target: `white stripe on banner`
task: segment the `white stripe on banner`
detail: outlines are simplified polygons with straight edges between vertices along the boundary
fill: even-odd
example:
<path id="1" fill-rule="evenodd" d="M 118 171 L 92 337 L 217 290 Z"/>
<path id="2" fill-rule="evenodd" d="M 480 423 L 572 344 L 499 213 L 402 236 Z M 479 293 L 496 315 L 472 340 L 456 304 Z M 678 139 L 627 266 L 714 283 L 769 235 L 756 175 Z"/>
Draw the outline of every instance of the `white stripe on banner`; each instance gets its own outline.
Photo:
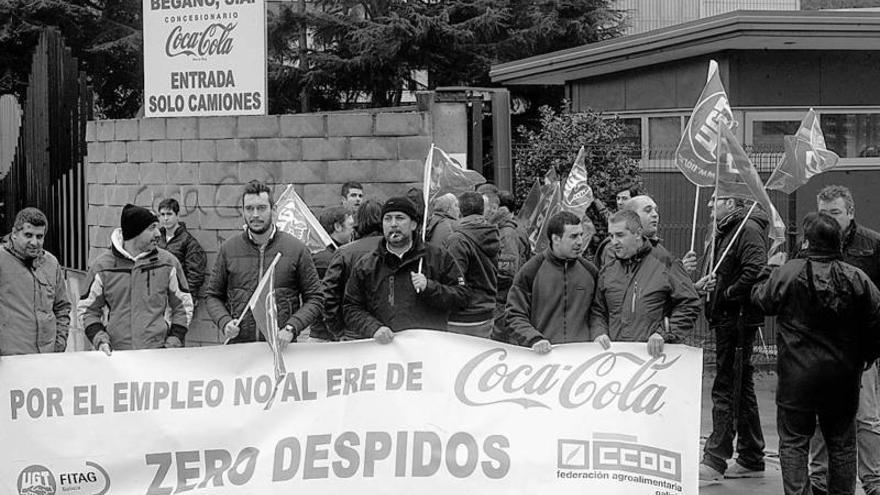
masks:
<path id="1" fill-rule="evenodd" d="M 666 355 L 651 360 L 644 344 L 614 344 L 608 352 L 595 344 L 559 345 L 546 355 L 486 340 L 446 333 L 412 330 L 397 335 L 392 344 L 382 346 L 370 340 L 333 344 L 294 344 L 285 349 L 289 370 L 271 409 L 263 410 L 274 386 L 272 356 L 264 343 L 198 348 L 115 352 L 110 357 L 94 352 L 4 357 L 0 362 L 0 494 L 42 493 L 205 494 L 285 493 L 295 490 L 312 495 L 348 493 L 447 495 L 451 493 L 510 494 L 697 494 L 702 350 L 678 345 L 665 346 Z"/>

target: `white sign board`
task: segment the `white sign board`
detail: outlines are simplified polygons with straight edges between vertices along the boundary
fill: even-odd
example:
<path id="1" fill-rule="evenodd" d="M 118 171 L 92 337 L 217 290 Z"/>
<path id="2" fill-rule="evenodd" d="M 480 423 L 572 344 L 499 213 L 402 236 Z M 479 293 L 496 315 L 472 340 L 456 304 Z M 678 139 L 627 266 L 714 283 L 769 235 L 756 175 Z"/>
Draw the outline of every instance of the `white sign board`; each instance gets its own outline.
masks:
<path id="1" fill-rule="evenodd" d="M 212 494 L 307 493 L 311 495 L 365 494 L 555 494 L 698 495 L 701 349 L 668 344 L 662 357 L 648 357 L 645 344 L 616 343 L 606 352 L 597 343 L 560 345 L 546 355 L 488 340 L 439 332 L 411 330 L 397 334 L 392 344 L 381 345 L 370 340 L 330 344 L 292 344 L 284 353 L 288 371 L 270 408 L 265 408 L 273 389 L 272 354 L 265 343 L 196 348 L 115 352 L 110 358 L 98 352 L 3 357 L 0 367 L 0 494 Z"/>
<path id="2" fill-rule="evenodd" d="M 143 0 L 144 35 L 144 92 L 145 116 L 150 117 L 229 115 L 262 115 L 267 113 L 266 76 L 266 10 L 264 0 Z"/>

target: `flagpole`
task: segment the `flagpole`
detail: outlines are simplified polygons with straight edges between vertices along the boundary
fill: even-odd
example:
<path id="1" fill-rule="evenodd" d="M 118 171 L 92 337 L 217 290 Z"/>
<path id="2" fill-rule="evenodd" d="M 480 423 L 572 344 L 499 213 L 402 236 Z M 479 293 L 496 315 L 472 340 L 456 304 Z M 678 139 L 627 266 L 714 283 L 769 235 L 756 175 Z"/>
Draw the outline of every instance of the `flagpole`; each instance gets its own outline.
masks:
<path id="1" fill-rule="evenodd" d="M 245 316 L 247 312 L 255 305 L 259 293 L 265 284 L 267 279 L 267 275 L 273 271 L 276 264 L 281 257 L 281 252 L 277 253 L 272 262 L 264 273 L 257 287 L 239 317 L 233 320 L 237 326 Z M 229 337 L 224 343 L 224 345 L 228 344 L 231 340 Z"/>
<path id="2" fill-rule="evenodd" d="M 693 214 L 692 229 L 690 245 L 690 251 L 694 253 L 695 245 L 695 241 L 697 224 L 698 216 L 699 203 L 700 191 L 700 186 L 696 184 L 695 189 L 695 196 Z"/>
<path id="3" fill-rule="evenodd" d="M 720 177 L 720 147 L 721 141 L 720 128 L 716 134 L 716 144 L 715 148 L 716 158 L 716 173 L 714 195 L 712 213 L 712 233 L 710 243 L 709 262 L 709 266 L 714 266 L 714 254 L 716 242 L 717 218 L 717 209 L 715 203 L 718 198 L 718 192 Z M 721 123 L 718 123 L 719 126 L 725 124 Z"/>
<path id="4" fill-rule="evenodd" d="M 423 242 L 427 242 L 426 235 L 427 226 L 429 211 L 430 185 L 430 179 L 431 169 L 433 162 L 434 144 L 432 143 L 427 156 L 426 159 L 423 172 L 423 200 L 424 206 L 422 218 L 421 233 Z"/>
<path id="5" fill-rule="evenodd" d="M 711 272 L 710 275 L 714 275 L 722 262 L 728 253 L 733 244 L 736 240 L 740 233 L 743 229 L 747 221 L 757 205 L 757 202 L 754 202 L 741 223 L 735 232 L 731 240 L 725 248 Z"/>

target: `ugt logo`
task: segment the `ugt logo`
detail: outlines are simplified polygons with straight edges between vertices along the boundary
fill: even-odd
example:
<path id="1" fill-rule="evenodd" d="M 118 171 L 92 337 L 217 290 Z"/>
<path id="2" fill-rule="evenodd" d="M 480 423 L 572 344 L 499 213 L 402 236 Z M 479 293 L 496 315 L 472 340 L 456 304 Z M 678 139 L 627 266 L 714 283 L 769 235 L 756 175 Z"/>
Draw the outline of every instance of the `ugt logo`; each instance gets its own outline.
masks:
<path id="1" fill-rule="evenodd" d="M 56 495 L 57 487 L 54 475 L 48 468 L 40 465 L 31 465 L 24 469 L 19 475 L 17 485 L 19 495 Z"/>

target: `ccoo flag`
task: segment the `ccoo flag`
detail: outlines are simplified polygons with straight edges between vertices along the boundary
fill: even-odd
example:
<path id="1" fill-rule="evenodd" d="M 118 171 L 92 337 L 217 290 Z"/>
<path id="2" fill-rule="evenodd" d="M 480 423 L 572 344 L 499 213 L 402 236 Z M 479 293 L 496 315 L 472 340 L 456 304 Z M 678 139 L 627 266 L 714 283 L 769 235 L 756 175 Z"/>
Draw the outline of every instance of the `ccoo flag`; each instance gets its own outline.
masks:
<path id="1" fill-rule="evenodd" d="M 292 184 L 288 186 L 277 202 L 278 213 L 276 223 L 277 228 L 292 235 L 305 244 L 312 254 L 323 250 L 333 243 L 332 239 L 295 191 Z"/>
<path id="2" fill-rule="evenodd" d="M 708 187 L 715 185 L 715 180 L 717 136 L 719 127 L 730 127 L 734 121 L 726 92 L 720 79 L 717 62 L 711 60 L 709 66 L 707 82 L 695 106 L 683 133 L 675 155 L 676 164 L 685 177 L 697 186 Z"/>
<path id="3" fill-rule="evenodd" d="M 585 163 L 586 159 L 585 147 L 581 146 L 571 170 L 564 184 L 562 191 L 562 209 L 573 213 L 581 218 L 594 199 L 594 195 L 592 190 L 588 183 L 587 171 Z"/>
<path id="4" fill-rule="evenodd" d="M 790 194 L 803 185 L 813 176 L 833 168 L 838 162 L 839 158 L 837 154 L 827 149 L 818 116 L 815 111 L 811 108 L 801 123 L 795 136 L 785 136 L 785 153 L 780 163 L 774 171 L 767 183 L 767 189 L 778 190 Z"/>
<path id="5" fill-rule="evenodd" d="M 722 125 L 719 140 L 718 181 L 718 189 L 715 197 L 722 198 L 729 197 L 740 198 L 757 202 L 771 216 L 771 224 L 769 230 L 769 236 L 772 240 L 771 253 L 785 242 L 785 225 L 778 212 L 770 200 L 756 169 L 739 143 L 728 127 Z"/>

